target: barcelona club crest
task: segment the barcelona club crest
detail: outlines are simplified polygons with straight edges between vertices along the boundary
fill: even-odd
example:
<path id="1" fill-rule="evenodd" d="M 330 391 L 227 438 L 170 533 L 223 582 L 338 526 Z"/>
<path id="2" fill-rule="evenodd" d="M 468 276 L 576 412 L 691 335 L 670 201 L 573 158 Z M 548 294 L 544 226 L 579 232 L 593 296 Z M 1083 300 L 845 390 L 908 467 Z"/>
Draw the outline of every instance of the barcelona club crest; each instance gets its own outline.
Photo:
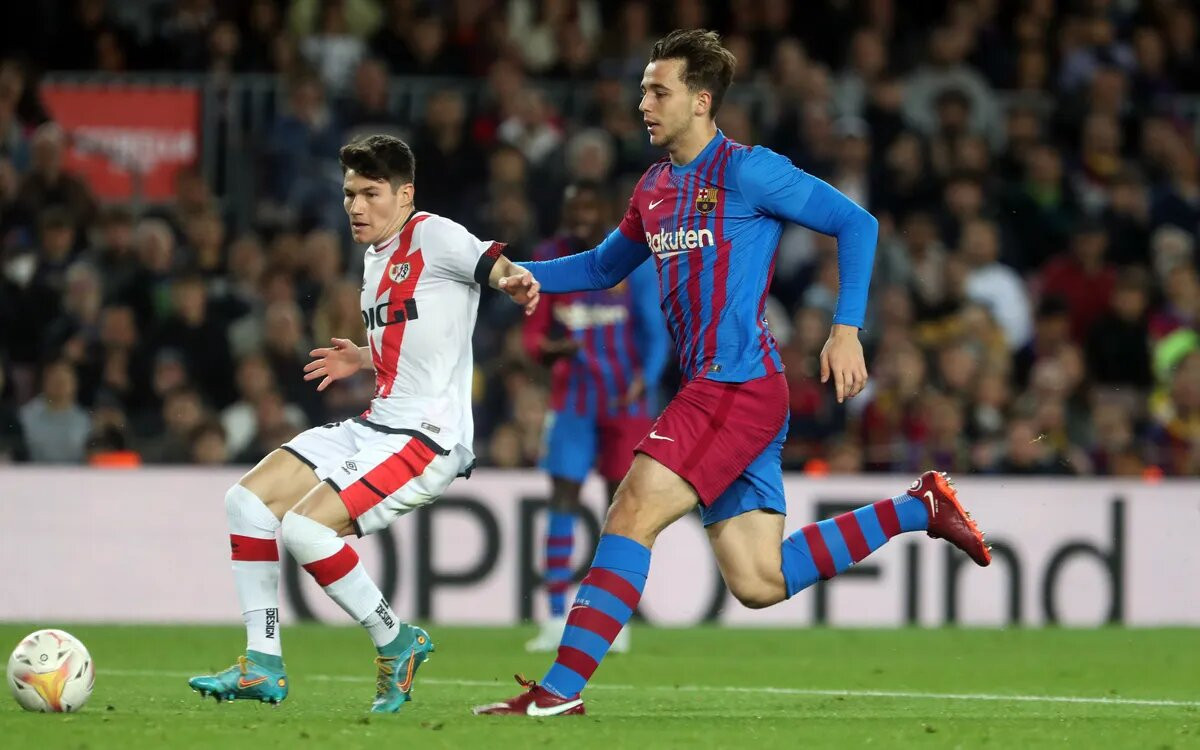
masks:
<path id="1" fill-rule="evenodd" d="M 702 214 L 707 214 L 711 213 L 717 204 L 719 193 L 719 189 L 714 187 L 703 187 L 698 190 L 695 205 L 697 211 Z"/>
<path id="2" fill-rule="evenodd" d="M 389 266 L 388 273 L 389 277 L 392 281 L 397 283 L 402 282 L 408 278 L 411 270 L 409 262 L 404 262 L 397 264 L 393 264 Z"/>

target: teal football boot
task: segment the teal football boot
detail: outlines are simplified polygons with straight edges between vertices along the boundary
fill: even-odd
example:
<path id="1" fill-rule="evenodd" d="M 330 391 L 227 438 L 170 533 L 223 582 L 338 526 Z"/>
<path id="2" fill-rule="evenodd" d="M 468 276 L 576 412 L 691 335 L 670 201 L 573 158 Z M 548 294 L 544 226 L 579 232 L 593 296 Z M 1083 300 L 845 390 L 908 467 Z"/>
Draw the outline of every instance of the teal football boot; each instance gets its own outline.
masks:
<path id="1" fill-rule="evenodd" d="M 377 693 L 371 709 L 371 713 L 394 713 L 399 711 L 406 702 L 412 700 L 411 692 L 417 669 L 428 660 L 435 647 L 427 632 L 417 627 L 406 627 L 392 643 L 380 649 L 380 653 L 375 660 L 377 668 Z"/>
<path id="2" fill-rule="evenodd" d="M 236 664 L 218 674 L 193 677 L 187 683 L 203 697 L 213 696 L 218 702 L 237 700 L 253 700 L 278 705 L 288 696 L 288 683 L 280 658 L 249 651 L 246 656 L 239 656 Z"/>

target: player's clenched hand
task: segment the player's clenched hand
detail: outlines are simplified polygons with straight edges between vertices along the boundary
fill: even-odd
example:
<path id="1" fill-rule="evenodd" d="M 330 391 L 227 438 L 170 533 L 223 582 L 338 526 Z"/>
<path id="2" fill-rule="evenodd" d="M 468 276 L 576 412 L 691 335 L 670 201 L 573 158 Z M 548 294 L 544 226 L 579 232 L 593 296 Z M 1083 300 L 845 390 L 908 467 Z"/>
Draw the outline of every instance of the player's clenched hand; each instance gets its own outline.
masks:
<path id="1" fill-rule="evenodd" d="M 846 398 L 851 398 L 861 392 L 865 386 L 868 377 L 863 350 L 855 327 L 835 324 L 820 354 L 821 382 L 826 383 L 833 377 L 838 402 L 843 403 Z"/>
<path id="2" fill-rule="evenodd" d="M 540 284 L 530 272 L 522 270 L 517 274 L 500 278 L 497 283 L 497 287 L 512 298 L 514 302 L 522 306 L 526 315 L 531 315 L 536 308 L 539 300 Z"/>
<path id="3" fill-rule="evenodd" d="M 348 339 L 331 338 L 331 347 L 316 348 L 309 352 L 314 359 L 304 366 L 304 380 L 308 381 L 323 378 L 316 388 L 321 392 L 333 381 L 350 376 L 361 368 L 362 362 L 358 346 Z"/>

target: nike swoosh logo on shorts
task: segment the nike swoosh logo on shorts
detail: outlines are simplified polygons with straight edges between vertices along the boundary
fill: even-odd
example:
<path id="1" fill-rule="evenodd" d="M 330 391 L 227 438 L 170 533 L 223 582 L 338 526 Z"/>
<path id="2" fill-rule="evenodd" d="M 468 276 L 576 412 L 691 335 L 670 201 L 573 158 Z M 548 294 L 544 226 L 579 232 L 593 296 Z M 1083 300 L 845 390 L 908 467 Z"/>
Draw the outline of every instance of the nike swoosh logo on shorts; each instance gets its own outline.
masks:
<path id="1" fill-rule="evenodd" d="M 546 717 L 559 715 L 582 704 L 582 698 L 577 699 L 558 705 L 543 708 L 538 706 L 532 702 L 528 704 L 526 711 L 527 715 L 534 717 Z"/>
<path id="2" fill-rule="evenodd" d="M 674 439 L 669 437 L 658 435 L 653 429 L 649 434 L 650 439 L 664 440 L 674 442 Z"/>
<path id="3" fill-rule="evenodd" d="M 662 203 L 666 199 L 658 199 L 660 200 L 650 202 L 648 208 L 650 210 L 652 210 Z"/>

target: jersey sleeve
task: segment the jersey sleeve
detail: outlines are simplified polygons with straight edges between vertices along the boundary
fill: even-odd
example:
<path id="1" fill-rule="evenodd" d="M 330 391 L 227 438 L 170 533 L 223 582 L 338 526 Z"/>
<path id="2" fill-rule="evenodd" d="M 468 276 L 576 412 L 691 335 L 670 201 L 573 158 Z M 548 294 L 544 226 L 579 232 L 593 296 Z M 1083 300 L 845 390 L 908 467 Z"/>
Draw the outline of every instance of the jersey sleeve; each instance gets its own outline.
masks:
<path id="1" fill-rule="evenodd" d="M 878 221 L 867 211 L 827 183 L 797 168 L 786 158 L 764 147 L 755 147 L 741 160 L 736 173 L 737 184 L 745 200 L 756 212 L 791 222 L 838 239 L 839 294 L 833 322 L 862 328 L 878 235 Z"/>
<path id="2" fill-rule="evenodd" d="M 639 198 L 648 173 L 641 177 L 633 190 L 625 213 L 617 229 L 628 239 L 636 243 L 644 243 L 646 234 L 639 207 Z"/>
<path id="3" fill-rule="evenodd" d="M 441 217 L 433 217 L 422 224 L 421 247 L 429 249 L 424 254 L 427 262 L 448 278 L 467 284 L 476 283 L 485 286 L 493 266 L 506 247 L 505 243 L 478 239 L 462 225 Z"/>

